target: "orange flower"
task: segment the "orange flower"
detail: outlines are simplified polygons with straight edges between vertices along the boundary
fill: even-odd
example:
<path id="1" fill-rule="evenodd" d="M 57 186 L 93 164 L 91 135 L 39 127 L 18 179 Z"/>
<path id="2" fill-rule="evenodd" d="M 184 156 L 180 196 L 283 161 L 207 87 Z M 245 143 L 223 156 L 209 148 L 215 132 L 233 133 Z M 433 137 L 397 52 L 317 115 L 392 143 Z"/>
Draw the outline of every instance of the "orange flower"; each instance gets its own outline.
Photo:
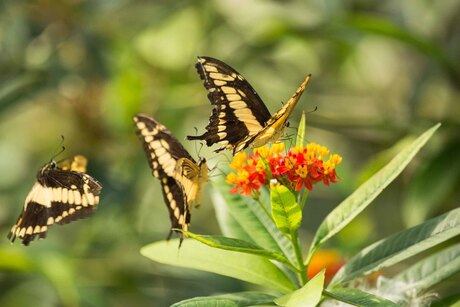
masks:
<path id="1" fill-rule="evenodd" d="M 329 151 L 326 147 L 313 143 L 307 144 L 305 147 L 301 146 L 296 146 L 288 150 L 286 154 L 281 153 L 285 150 L 284 142 L 271 145 L 271 147 L 263 146 L 254 150 L 254 155 L 252 155 L 241 152 L 236 155 L 230 165 L 236 173 L 230 173 L 227 177 L 227 183 L 234 185 L 230 192 L 251 195 L 253 191 L 257 191 L 262 185 L 267 185 L 269 180 L 272 178 L 276 179 L 284 184 L 297 191 L 304 187 L 311 190 L 316 182 L 322 181 L 326 185 L 337 182 L 337 176 L 335 171 L 335 167 L 340 164 L 342 159 L 339 155 L 335 154 L 329 156 Z"/>

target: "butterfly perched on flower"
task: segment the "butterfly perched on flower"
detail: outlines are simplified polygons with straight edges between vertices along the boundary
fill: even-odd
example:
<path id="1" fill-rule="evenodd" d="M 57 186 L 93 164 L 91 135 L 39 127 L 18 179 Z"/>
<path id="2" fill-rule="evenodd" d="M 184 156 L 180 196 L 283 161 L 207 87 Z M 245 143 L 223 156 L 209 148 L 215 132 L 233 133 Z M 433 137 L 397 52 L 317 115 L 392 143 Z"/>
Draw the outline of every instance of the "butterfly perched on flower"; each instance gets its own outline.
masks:
<path id="1" fill-rule="evenodd" d="M 102 188 L 98 181 L 86 174 L 87 159 L 79 154 L 75 156 L 58 162 L 52 161 L 44 166 L 37 172 L 36 181 L 26 198 L 23 209 L 17 221 L 8 234 L 8 238 L 13 242 L 17 238 L 21 239 L 23 244 L 27 245 L 37 237 L 42 239 L 45 238 L 49 227 L 56 223 L 61 224 L 65 224 L 78 219 L 86 217 L 94 212 L 99 202 L 99 195 Z"/>
<path id="2" fill-rule="evenodd" d="M 194 160 L 183 146 L 171 133 L 168 129 L 153 118 L 147 115 L 142 114 L 138 114 L 133 117 L 137 134 L 143 146 L 150 167 L 154 176 L 159 179 L 161 183 L 164 200 L 168 208 L 171 222 L 171 231 L 168 240 L 172 233 L 172 229 L 179 229 L 187 231 L 190 224 L 190 208 L 199 204 L 200 197 L 203 185 L 208 179 L 208 171 L 205 159 L 201 159 L 198 163 Z M 184 235 L 180 233 L 181 243 Z"/>
<path id="3" fill-rule="evenodd" d="M 222 146 L 216 152 L 226 149 L 233 150 L 233 155 L 248 147 L 253 148 L 262 146 L 268 143 L 275 142 L 282 136 L 289 117 L 306 87 L 311 77 L 309 74 L 300 86 L 288 101 L 272 116 L 259 96 L 246 79 L 230 66 L 219 60 L 209 57 L 199 56 L 196 65 L 197 70 L 208 92 L 208 98 L 214 107 L 204 134 L 197 136 L 187 136 L 187 140 L 205 140 L 207 145 L 210 146 L 216 143 Z"/>

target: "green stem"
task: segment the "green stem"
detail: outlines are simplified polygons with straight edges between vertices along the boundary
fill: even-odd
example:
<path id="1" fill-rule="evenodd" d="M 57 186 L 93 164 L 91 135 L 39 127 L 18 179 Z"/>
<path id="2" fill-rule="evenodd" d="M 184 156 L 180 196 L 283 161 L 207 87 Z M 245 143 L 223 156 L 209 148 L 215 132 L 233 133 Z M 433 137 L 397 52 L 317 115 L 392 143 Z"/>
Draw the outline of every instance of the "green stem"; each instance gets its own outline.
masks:
<path id="1" fill-rule="evenodd" d="M 307 274 L 305 265 L 304 265 L 302 253 L 300 247 L 298 238 L 296 230 L 291 233 L 291 241 L 293 245 L 295 252 L 298 264 L 298 273 L 300 281 L 302 286 L 307 283 Z"/>
<path id="2" fill-rule="evenodd" d="M 303 209 L 306 203 L 306 202 L 308 195 L 308 189 L 304 188 L 303 193 L 301 195 L 299 202 L 300 208 Z"/>
<path id="3" fill-rule="evenodd" d="M 274 224 L 275 222 L 271 214 L 270 213 L 260 200 L 259 198 L 255 198 L 256 201 L 262 209 L 271 220 Z"/>

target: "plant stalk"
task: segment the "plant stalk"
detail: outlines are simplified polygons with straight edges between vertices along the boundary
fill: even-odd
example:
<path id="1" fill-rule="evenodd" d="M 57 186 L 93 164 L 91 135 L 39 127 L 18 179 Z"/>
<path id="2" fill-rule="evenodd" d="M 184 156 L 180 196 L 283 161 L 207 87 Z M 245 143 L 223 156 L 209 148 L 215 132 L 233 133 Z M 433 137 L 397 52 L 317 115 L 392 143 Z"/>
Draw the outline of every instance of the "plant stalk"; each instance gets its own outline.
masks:
<path id="1" fill-rule="evenodd" d="M 270 219 L 274 224 L 275 222 L 271 214 L 270 213 L 260 200 L 259 198 L 255 198 L 256 201 L 265 213 Z"/>
<path id="2" fill-rule="evenodd" d="M 298 271 L 299 279 L 301 283 L 302 286 L 306 284 L 307 280 L 307 275 L 306 268 L 303 261 L 303 257 L 299 243 L 298 237 L 296 231 L 292 231 L 294 232 L 291 232 L 291 241 L 293 245 L 295 252 L 298 264 Z"/>

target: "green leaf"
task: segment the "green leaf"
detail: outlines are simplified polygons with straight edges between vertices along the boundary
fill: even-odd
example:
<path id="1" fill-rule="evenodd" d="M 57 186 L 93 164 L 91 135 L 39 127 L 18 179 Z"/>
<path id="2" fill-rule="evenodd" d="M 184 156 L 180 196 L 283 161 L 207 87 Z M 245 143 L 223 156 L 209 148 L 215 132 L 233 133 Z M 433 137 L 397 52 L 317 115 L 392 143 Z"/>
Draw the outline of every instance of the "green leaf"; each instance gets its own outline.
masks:
<path id="1" fill-rule="evenodd" d="M 410 227 L 420 223 L 427 219 L 433 212 L 439 211 L 439 206 L 445 204 L 446 199 L 457 188 L 460 177 L 460 159 L 457 158 L 460 151 L 460 143 L 456 142 L 447 146 L 434 157 L 429 160 L 425 159 L 422 167 L 412 177 L 403 206 L 403 215 L 406 226 Z"/>
<path id="2" fill-rule="evenodd" d="M 266 250 L 259 246 L 255 244 L 239 239 L 230 238 L 221 236 L 199 235 L 187 231 L 183 231 L 187 236 L 211 247 L 227 250 L 251 254 L 258 255 L 284 263 L 288 265 L 292 268 L 294 268 L 285 256 L 280 253 L 273 251 Z"/>
<path id="3" fill-rule="evenodd" d="M 207 307 L 211 306 L 228 307 L 238 307 L 251 306 L 259 304 L 270 304 L 275 297 L 272 295 L 260 292 L 256 292 L 248 291 L 249 292 L 244 292 L 228 294 L 206 297 L 197 297 L 190 299 L 184 300 L 171 305 L 171 307 Z"/>
<path id="4" fill-rule="evenodd" d="M 435 42 L 431 42 L 422 37 L 407 31 L 405 31 L 400 27 L 384 18 L 360 14 L 362 15 L 355 15 L 347 21 L 350 23 L 348 24 L 360 30 L 392 38 L 407 44 L 416 50 L 431 57 L 439 63 L 439 65 L 455 77 L 457 81 L 460 81 L 460 69 L 458 64 L 451 56 L 438 46 Z"/>
<path id="5" fill-rule="evenodd" d="M 291 234 L 296 231 L 297 231 L 300 226 L 302 218 L 302 213 L 296 199 L 296 196 L 286 187 L 280 184 L 270 184 L 271 195 L 271 199 L 272 215 L 275 221 L 277 228 L 283 232 L 287 234 Z"/>
<path id="6" fill-rule="evenodd" d="M 357 289 L 347 288 L 333 288 L 323 292 L 324 295 L 337 300 L 356 306 L 362 306 L 371 307 L 375 306 L 382 307 L 395 307 L 399 306 L 399 305 L 391 301 L 377 296 Z"/>
<path id="7" fill-rule="evenodd" d="M 433 303 L 431 306 L 432 307 L 460 307 L 460 293 L 456 293 L 456 294 L 451 295 Z"/>
<path id="8" fill-rule="evenodd" d="M 212 183 L 213 189 L 212 194 L 213 204 L 215 206 L 221 228 L 227 230 L 224 234 L 241 239 L 247 241 L 251 241 L 265 249 L 283 253 L 292 263 L 296 263 L 296 257 L 292 245 L 282 232 L 278 229 L 269 216 L 260 208 L 260 204 L 250 197 L 229 193 L 230 187 L 222 176 L 215 179 Z M 260 194 L 259 198 L 261 204 L 269 204 L 269 193 L 264 189 L 260 189 Z"/>
<path id="9" fill-rule="evenodd" d="M 296 146 L 302 146 L 304 145 L 306 126 L 306 119 L 305 112 L 302 112 L 301 120 L 300 120 L 296 138 Z"/>
<path id="10" fill-rule="evenodd" d="M 431 219 L 424 223 L 390 236 L 367 247 L 349 260 L 337 273 L 331 282 L 331 286 L 341 282 L 349 281 L 359 276 L 371 273 L 399 262 L 460 234 L 460 208 L 458 208 L 438 217 Z"/>
<path id="11" fill-rule="evenodd" d="M 404 284 L 405 291 L 412 291 L 418 295 L 419 294 L 424 292 L 431 287 L 445 280 L 460 271 L 460 244 L 456 244 L 432 255 L 418 262 L 409 268 L 399 274 L 392 279 L 396 283 L 391 283 L 387 286 L 389 287 L 393 286 L 390 284 Z"/>
<path id="12" fill-rule="evenodd" d="M 316 306 L 320 302 L 323 290 L 324 285 L 325 273 L 324 269 L 305 284 L 302 288 L 295 291 L 291 293 L 276 299 L 274 301 L 278 306 L 293 307 L 312 307 Z"/>
<path id="13" fill-rule="evenodd" d="M 4 80 L 0 86 L 0 112 L 3 112 L 7 109 L 12 106 L 17 106 L 18 102 L 22 101 L 26 101 L 25 99 L 36 94 L 41 90 L 46 89 L 46 78 L 41 74 L 36 74 L 29 73 L 25 75 L 17 76 L 9 80 Z"/>
<path id="14" fill-rule="evenodd" d="M 238 252 L 227 251 L 213 248 L 191 239 L 187 239 L 183 241 L 182 248 L 178 249 L 179 240 L 162 241 L 147 245 L 142 248 L 140 252 L 144 256 L 160 263 L 195 269 L 214 273 L 239 279 L 248 282 L 256 284 L 285 293 L 295 289 L 294 285 L 278 267 L 268 260 L 262 257 Z"/>
<path id="15" fill-rule="evenodd" d="M 369 205 L 382 191 L 386 187 L 398 176 L 424 144 L 428 141 L 435 131 L 439 128 L 440 124 L 437 124 L 424 133 L 408 146 L 406 147 L 383 168 L 371 178 L 362 185 L 331 212 L 322 223 L 316 233 L 312 243 L 308 257 L 306 261 L 307 264 L 316 250 L 325 242 L 341 230 Z"/>

